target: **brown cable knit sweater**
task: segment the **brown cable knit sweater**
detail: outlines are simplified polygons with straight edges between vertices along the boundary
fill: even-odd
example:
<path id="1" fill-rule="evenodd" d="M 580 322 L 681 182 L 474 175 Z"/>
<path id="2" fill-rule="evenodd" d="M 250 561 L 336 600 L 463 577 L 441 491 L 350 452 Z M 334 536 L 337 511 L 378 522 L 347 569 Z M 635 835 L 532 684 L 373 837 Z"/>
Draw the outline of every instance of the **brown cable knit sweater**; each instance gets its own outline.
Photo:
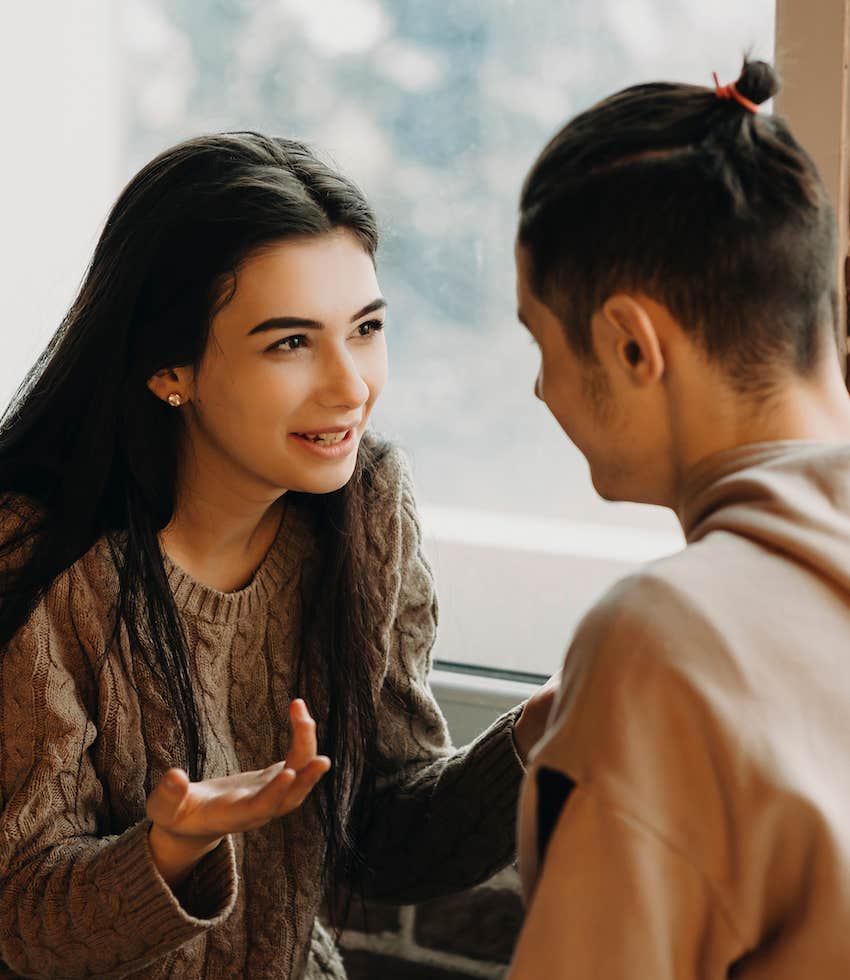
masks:
<path id="1" fill-rule="evenodd" d="M 330 938 L 315 922 L 325 847 L 312 797 L 297 811 L 260 829 L 230 836 L 198 866 L 177 899 L 151 863 L 144 807 L 147 794 L 177 756 L 178 734 L 151 676 L 137 656 L 104 656 L 117 579 L 107 542 L 102 540 L 57 580 L 0 659 L 0 977 L 277 978 L 345 977 Z M 373 825 L 363 845 L 376 871 L 368 889 L 377 898 L 408 902 L 471 885 L 493 873 L 513 856 L 516 800 L 521 773 L 512 738 L 514 710 L 468 747 L 454 750 L 427 681 L 437 619 L 432 577 L 422 554 L 409 474 L 400 452 L 387 454 L 376 477 L 372 532 L 373 571 L 386 598 L 384 621 L 376 625 L 386 660 L 373 683 L 379 699 L 378 750 L 395 776 L 381 781 Z M 249 585 L 236 593 L 221 594 L 194 581 L 165 557 L 166 570 L 198 667 L 207 727 L 209 777 L 264 767 L 286 755 L 293 666 L 300 625 L 296 592 L 318 544 L 306 516 L 291 506 L 281 532 Z"/>

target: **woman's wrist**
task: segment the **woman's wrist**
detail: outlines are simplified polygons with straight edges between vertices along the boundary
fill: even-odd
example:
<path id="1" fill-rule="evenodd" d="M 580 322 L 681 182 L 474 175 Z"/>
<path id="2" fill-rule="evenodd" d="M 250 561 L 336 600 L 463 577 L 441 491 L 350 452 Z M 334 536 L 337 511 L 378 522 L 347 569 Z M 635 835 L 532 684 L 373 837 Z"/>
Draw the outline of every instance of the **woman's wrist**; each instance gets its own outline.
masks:
<path id="1" fill-rule="evenodd" d="M 172 890 L 180 886 L 204 856 L 214 850 L 223 838 L 219 837 L 208 841 L 177 837 L 154 823 L 149 829 L 149 844 L 154 864 L 162 877 Z"/>

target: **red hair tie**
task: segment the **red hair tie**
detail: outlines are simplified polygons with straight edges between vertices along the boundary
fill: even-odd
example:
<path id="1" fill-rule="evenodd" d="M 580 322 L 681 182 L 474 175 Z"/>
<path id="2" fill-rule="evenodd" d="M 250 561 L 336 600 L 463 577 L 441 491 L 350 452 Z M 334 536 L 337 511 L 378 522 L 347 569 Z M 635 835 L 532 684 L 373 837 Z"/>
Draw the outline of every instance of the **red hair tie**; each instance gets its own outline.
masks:
<path id="1" fill-rule="evenodd" d="M 734 82 L 721 87 L 716 71 L 713 75 L 716 87 L 716 97 L 723 99 L 734 99 L 741 105 L 756 115 L 759 108 L 757 104 L 743 96 L 738 91 Z"/>

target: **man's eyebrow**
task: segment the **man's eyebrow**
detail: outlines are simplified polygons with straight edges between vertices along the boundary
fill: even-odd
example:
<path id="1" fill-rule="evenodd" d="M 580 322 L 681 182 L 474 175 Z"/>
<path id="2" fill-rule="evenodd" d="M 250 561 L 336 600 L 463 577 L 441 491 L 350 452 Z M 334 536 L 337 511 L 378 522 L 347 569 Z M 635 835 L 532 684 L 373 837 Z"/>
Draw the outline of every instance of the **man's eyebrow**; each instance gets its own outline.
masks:
<path id="1" fill-rule="evenodd" d="M 296 328 L 301 329 L 314 329 L 319 330 L 324 329 L 324 324 L 313 319 L 287 316 L 270 318 L 256 325 L 250 330 L 248 336 L 273 330 L 290 329 Z M 352 323 L 369 314 L 385 308 L 387 304 L 385 299 L 380 297 L 365 306 L 349 319 Z"/>

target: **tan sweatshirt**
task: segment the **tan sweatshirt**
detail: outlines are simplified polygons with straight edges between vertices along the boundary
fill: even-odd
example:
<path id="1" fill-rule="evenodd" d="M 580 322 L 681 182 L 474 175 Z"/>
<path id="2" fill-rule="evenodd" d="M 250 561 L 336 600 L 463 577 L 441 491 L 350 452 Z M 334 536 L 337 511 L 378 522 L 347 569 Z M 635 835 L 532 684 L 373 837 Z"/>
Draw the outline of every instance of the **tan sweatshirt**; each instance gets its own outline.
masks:
<path id="1" fill-rule="evenodd" d="M 618 584 L 584 619 L 568 652 L 560 694 L 524 785 L 520 821 L 520 863 L 529 914 L 511 968 L 510 980 L 846 980 L 850 975 L 850 446 L 780 441 L 750 446 L 714 456 L 693 470 L 679 512 L 688 547 Z"/>
<path id="2" fill-rule="evenodd" d="M 116 571 L 103 540 L 57 580 L 13 642 L 0 654 L 0 977 L 118 977 L 223 980 L 345 976 L 328 934 L 314 925 L 325 846 L 312 797 L 297 811 L 258 830 L 231 836 L 201 862 L 178 900 L 155 870 L 148 845 L 145 797 L 177 756 L 178 733 L 141 658 L 124 651 L 130 677 L 115 652 L 105 659 L 110 603 L 116 591 Z M 373 626 L 386 657 L 373 682 L 379 709 L 377 738 L 383 778 L 373 825 L 361 845 L 376 870 L 368 890 L 378 898 L 408 902 L 470 885 L 493 873 L 513 856 L 516 800 L 522 771 L 513 746 L 513 711 L 468 747 L 454 750 L 427 683 L 437 616 L 432 577 L 423 555 L 409 476 L 401 453 L 391 452 L 376 477 L 372 499 L 371 550 L 385 600 L 384 618 Z M 202 586 L 166 559 L 169 580 L 198 665 L 207 723 L 209 777 L 264 767 L 286 755 L 296 645 L 299 641 L 299 583 L 308 581 L 319 538 L 304 514 L 291 506 L 277 539 L 247 588 L 227 595 Z"/>

